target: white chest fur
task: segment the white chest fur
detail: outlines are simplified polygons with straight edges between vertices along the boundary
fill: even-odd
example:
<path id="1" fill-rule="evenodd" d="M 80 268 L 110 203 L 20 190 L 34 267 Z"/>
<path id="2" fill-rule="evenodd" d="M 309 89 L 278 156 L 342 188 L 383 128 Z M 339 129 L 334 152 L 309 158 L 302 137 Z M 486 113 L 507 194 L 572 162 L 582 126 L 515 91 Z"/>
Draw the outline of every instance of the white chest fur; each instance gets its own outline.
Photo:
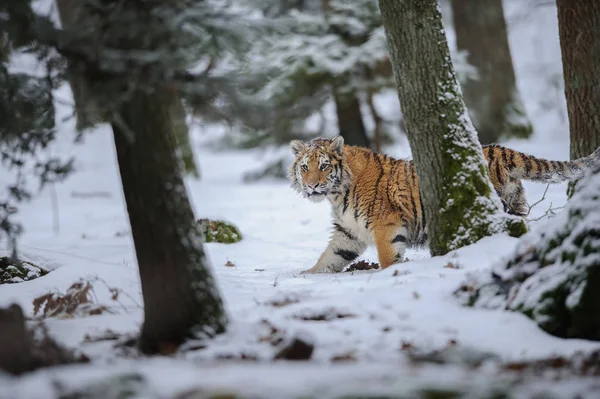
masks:
<path id="1" fill-rule="evenodd" d="M 343 206 L 332 204 L 332 207 L 334 222 L 337 223 L 361 241 L 369 245 L 375 244 L 372 232 L 366 226 L 366 219 L 361 216 L 355 219 L 355 213 L 351 206 L 343 214 Z"/>

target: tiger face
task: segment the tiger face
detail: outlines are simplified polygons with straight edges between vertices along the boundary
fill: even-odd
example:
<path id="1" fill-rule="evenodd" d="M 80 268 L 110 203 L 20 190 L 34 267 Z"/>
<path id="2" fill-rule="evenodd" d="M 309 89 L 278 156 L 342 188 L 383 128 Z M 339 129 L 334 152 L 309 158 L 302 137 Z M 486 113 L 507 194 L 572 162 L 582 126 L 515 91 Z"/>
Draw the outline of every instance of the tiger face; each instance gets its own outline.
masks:
<path id="1" fill-rule="evenodd" d="M 344 142 L 342 136 L 331 139 L 316 138 L 308 142 L 294 140 L 289 143 L 296 160 L 290 169 L 289 174 L 294 189 L 310 200 L 316 202 L 321 202 L 330 195 L 336 195 L 342 193 L 343 189 L 349 185 L 350 179 L 349 169 L 347 168 L 343 150 Z"/>

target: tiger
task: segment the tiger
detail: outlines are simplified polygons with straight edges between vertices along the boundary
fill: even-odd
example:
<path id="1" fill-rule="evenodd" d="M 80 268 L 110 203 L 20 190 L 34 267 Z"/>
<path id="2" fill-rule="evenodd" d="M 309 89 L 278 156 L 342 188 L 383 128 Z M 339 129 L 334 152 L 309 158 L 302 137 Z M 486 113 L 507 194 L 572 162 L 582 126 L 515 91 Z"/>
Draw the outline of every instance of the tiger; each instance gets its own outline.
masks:
<path id="1" fill-rule="evenodd" d="M 412 160 L 396 159 L 364 147 L 345 145 L 342 135 L 331 139 L 318 137 L 309 141 L 290 140 L 290 148 L 295 158 L 288 171 L 291 187 L 309 201 L 320 202 L 326 199 L 330 202 L 333 216 L 333 231 L 328 245 L 314 266 L 301 273 L 338 273 L 364 252 L 369 245 L 375 245 L 381 270 L 403 261 L 406 247 L 428 246 L 426 225 L 415 166 Z M 496 144 L 482 146 L 492 184 L 504 207 L 505 212 L 522 217 L 527 215 L 528 209 L 522 179 L 538 182 L 554 183 L 577 180 L 600 159 L 600 147 L 589 156 L 570 161 L 555 161 L 542 159 Z"/>

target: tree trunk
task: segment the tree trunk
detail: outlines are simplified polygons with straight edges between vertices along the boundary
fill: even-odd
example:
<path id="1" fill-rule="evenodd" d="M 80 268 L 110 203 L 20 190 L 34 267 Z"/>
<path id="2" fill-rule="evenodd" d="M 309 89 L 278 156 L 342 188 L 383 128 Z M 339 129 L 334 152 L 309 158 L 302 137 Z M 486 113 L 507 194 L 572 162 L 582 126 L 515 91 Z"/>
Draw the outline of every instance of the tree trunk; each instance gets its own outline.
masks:
<path id="1" fill-rule="evenodd" d="M 466 110 L 452 64 L 437 0 L 379 0 L 383 23 L 386 33 L 402 111 L 406 124 L 408 138 L 415 163 L 426 221 L 430 247 L 432 255 L 442 255 L 454 249 L 474 242 L 487 235 L 501 231 L 505 228 L 504 223 L 493 222 L 500 211 L 499 199 L 492 199 L 491 184 L 483 152 Z M 521 234 L 524 227 L 522 220 L 513 234 Z"/>
<path id="2" fill-rule="evenodd" d="M 531 123 L 528 119 L 517 88 L 512 59 L 509 46 L 502 0 L 451 0 L 457 48 L 468 52 L 468 62 L 478 70 L 478 79 L 469 79 L 462 86 L 466 104 L 482 144 L 497 142 L 503 136 L 528 138 L 533 131 Z"/>
<path id="3" fill-rule="evenodd" d="M 600 147 L 600 113 L 597 108 L 600 103 L 600 5 L 597 1 L 588 0 L 577 1 L 557 0 L 559 35 L 561 49 L 564 81 L 569 123 L 570 137 L 570 159 L 576 159 L 591 154 L 596 148 Z M 569 196 L 572 194 L 573 184 L 570 184 Z"/>
<path id="4" fill-rule="evenodd" d="M 32 370 L 34 366 L 33 348 L 30 335 L 25 326 L 25 319 L 21 308 L 17 305 L 13 305 L 4 309 L 0 308 L 0 369 L 12 374 L 20 374 Z"/>
<path id="5" fill-rule="evenodd" d="M 105 115 L 102 115 L 101 110 L 93 99 L 93 95 L 82 74 L 81 75 L 70 62 L 67 68 L 67 78 L 72 92 L 75 110 L 76 120 L 76 130 L 82 131 L 104 121 L 108 120 Z M 82 21 L 85 17 L 83 4 L 81 0 L 56 0 L 56 4 L 63 29 L 68 30 L 77 31 L 78 27 L 83 25 Z"/>
<path id="6" fill-rule="evenodd" d="M 171 108 L 174 126 L 173 127 L 178 148 L 180 152 L 183 163 L 183 168 L 186 175 L 190 175 L 196 178 L 200 178 L 200 174 L 199 169 L 195 160 L 194 152 L 190 140 L 190 134 L 188 126 L 186 122 L 186 114 L 183 102 L 181 98 L 173 92 Z"/>
<path id="7" fill-rule="evenodd" d="M 370 148 L 370 141 L 367 135 L 362 116 L 360 105 L 360 101 L 355 91 L 333 86 L 333 92 L 335 101 L 337 118 L 338 120 L 339 134 L 343 137 L 346 144 Z"/>
<path id="8" fill-rule="evenodd" d="M 203 247 L 201 234 L 196 223 L 181 175 L 179 161 L 175 155 L 175 143 L 171 110 L 163 100 L 168 94 L 158 90 L 153 93 L 137 92 L 120 106 L 119 114 L 122 123 L 112 123 L 119 167 L 140 273 L 144 302 L 145 318 L 140 339 L 140 349 L 145 353 L 163 353 L 173 350 L 189 336 L 203 334 L 210 337 L 225 330 L 226 318 L 221 300 L 213 279 Z"/>

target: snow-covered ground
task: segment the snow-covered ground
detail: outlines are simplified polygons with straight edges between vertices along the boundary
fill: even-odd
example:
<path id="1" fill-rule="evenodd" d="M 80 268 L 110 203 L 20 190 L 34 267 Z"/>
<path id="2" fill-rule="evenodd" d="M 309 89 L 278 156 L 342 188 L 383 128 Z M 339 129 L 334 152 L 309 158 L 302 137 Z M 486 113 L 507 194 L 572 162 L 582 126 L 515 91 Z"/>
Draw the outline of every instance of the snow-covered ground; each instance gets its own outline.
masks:
<path id="1" fill-rule="evenodd" d="M 48 275 L 29 282 L 0 286 L 0 307 L 16 301 L 29 316 L 33 315 L 32 299 L 49 292 L 64 291 L 80 278 L 92 280 L 97 301 L 114 312 L 73 319 L 46 319 L 51 334 L 66 346 L 79 348 L 92 358 L 92 363 L 37 371 L 19 379 L 0 376 L 0 398 L 51 398 L 114 374 L 138 373 L 146 378 L 138 398 L 171 397 L 197 388 L 209 393 L 229 392 L 273 398 L 369 393 L 403 393 L 426 386 L 490 389 L 508 379 L 491 366 L 474 372 L 457 366 L 414 366 L 407 360 L 407 348 L 427 352 L 448 347 L 495 354 L 502 361 L 527 360 L 600 348 L 599 343 L 550 337 L 522 314 L 464 308 L 452 294 L 469 272 L 486 270 L 512 251 L 518 240 L 504 236 L 491 237 L 443 257 L 431 258 L 427 250 L 411 250 L 406 254 L 410 261 L 385 270 L 323 275 L 299 275 L 299 271 L 312 267 L 327 243 L 331 230 L 328 204 L 305 201 L 282 181 L 243 184 L 242 173 L 262 164 L 261 152 L 214 152 L 202 144 L 218 133 L 195 125 L 194 137 L 203 180 L 186 182 L 198 217 L 222 218 L 235 222 L 245 238 L 237 244 L 205 244 L 231 321 L 228 331 L 205 348 L 172 358 L 125 358 L 112 348 L 114 341 L 84 342 L 109 330 L 125 334 L 138 332 L 143 315 L 140 285 L 110 129 L 106 125 L 89 134 L 81 145 L 71 144 L 74 120 L 63 120 L 71 110 L 61 105 L 59 114 L 60 138 L 52 153 L 75 154 L 77 171 L 67 181 L 46 190 L 19 210 L 26 231 L 19 242 L 21 256 L 53 271 Z M 568 160 L 568 140 L 563 101 L 553 110 L 539 105 L 549 100 L 547 79 L 561 69 L 554 8 L 548 7 L 525 22 L 510 25 L 511 42 L 522 94 L 537 131 L 530 141 L 512 141 L 503 143 L 534 155 L 557 160 Z M 271 344 L 274 334 L 287 339 L 299 334 L 315 342 L 315 352 L 309 362 L 271 362 L 277 348 Z M 581 379 L 555 382 L 549 378 L 528 381 L 519 391 L 523 395 L 545 388 L 557 395 L 579 393 L 588 398 L 595 382 Z M 549 206 L 564 206 L 566 185 L 551 186 L 544 201 L 533 209 L 530 218 L 542 217 Z M 546 186 L 525 182 L 530 204 L 541 198 Z M 405 158 L 411 153 L 405 142 L 387 151 L 392 155 Z M 362 258 L 376 262 L 376 250 L 371 247 Z M 66 86 L 57 93 L 62 100 L 71 98 Z M 108 286 L 122 290 L 116 303 Z M 56 195 L 59 229 L 54 225 Z"/>

